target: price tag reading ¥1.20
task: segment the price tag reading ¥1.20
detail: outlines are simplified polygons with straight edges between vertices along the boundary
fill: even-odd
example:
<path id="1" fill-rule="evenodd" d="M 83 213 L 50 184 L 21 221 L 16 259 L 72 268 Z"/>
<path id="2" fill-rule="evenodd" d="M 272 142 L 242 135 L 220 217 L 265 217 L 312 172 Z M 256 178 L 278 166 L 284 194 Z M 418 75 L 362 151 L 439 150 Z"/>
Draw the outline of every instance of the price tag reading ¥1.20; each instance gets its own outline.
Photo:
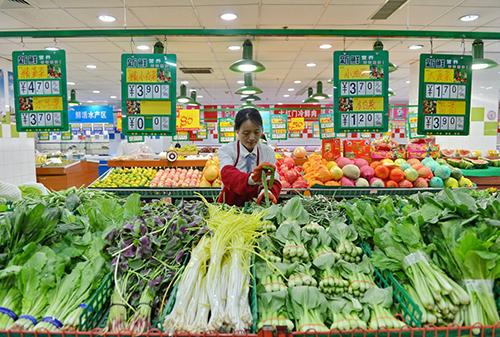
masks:
<path id="1" fill-rule="evenodd" d="M 228 143 L 234 141 L 236 138 L 236 134 L 234 128 L 234 119 L 232 118 L 219 118 L 218 121 L 218 137 L 219 143 Z"/>
<path id="2" fill-rule="evenodd" d="M 418 122 L 417 131 L 419 135 L 468 135 L 469 131 L 472 69 L 472 56 L 462 55 L 428 54 L 421 54 L 420 59 L 420 68 L 418 114 Z"/>
<path id="3" fill-rule="evenodd" d="M 172 54 L 122 54 L 122 92 L 123 132 L 127 135 L 173 135 L 176 131 L 176 55 Z"/>
<path id="4" fill-rule="evenodd" d="M 389 78 L 388 63 L 388 51 L 336 51 L 334 55 L 334 86 L 339 89 L 334 91 L 334 132 L 384 132 L 388 130 L 388 82 Z M 331 130 L 326 131 L 327 136 L 321 138 L 331 137 Z"/>
<path id="5" fill-rule="evenodd" d="M 271 124 L 270 122 L 271 130 L 271 139 L 274 140 L 283 140 L 287 139 L 288 129 L 288 117 L 287 115 L 279 114 L 271 114 L 270 116 Z"/>
<path id="6" fill-rule="evenodd" d="M 60 50 L 56 51 L 19 51 L 13 52 L 14 88 L 14 95 L 16 115 L 16 130 L 23 132 L 34 132 L 65 131 L 69 129 L 68 118 L 68 112 L 65 51 Z"/>

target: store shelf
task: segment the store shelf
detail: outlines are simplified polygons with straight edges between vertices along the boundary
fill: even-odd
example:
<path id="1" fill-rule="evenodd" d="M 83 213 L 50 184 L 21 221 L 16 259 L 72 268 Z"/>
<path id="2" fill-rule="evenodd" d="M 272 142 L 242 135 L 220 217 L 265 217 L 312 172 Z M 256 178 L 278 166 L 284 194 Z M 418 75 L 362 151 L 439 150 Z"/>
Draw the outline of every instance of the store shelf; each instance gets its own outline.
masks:
<path id="1" fill-rule="evenodd" d="M 120 167 L 124 168 L 143 167 L 173 167 L 177 168 L 200 167 L 204 167 L 208 159 L 183 160 L 178 160 L 173 162 L 163 159 L 145 159 L 143 160 L 108 160 L 108 167 Z"/>
<path id="2" fill-rule="evenodd" d="M 356 198 L 362 196 L 370 196 L 393 195 L 409 195 L 418 193 L 423 192 L 427 192 L 436 193 L 442 190 L 442 188 L 409 188 L 411 189 L 403 188 L 387 188 L 383 187 L 379 188 L 370 187 L 366 188 L 362 187 L 327 187 L 315 186 L 309 189 L 311 195 L 322 195 L 337 198 Z"/>
<path id="3" fill-rule="evenodd" d="M 208 199 L 216 199 L 220 192 L 220 188 L 164 188 L 142 187 L 116 188 L 101 188 L 89 187 L 116 194 L 120 196 L 126 196 L 135 193 L 139 194 L 144 199 L 174 198 L 178 199 L 179 198 L 189 199 L 194 198 L 199 198 L 200 195 Z"/>

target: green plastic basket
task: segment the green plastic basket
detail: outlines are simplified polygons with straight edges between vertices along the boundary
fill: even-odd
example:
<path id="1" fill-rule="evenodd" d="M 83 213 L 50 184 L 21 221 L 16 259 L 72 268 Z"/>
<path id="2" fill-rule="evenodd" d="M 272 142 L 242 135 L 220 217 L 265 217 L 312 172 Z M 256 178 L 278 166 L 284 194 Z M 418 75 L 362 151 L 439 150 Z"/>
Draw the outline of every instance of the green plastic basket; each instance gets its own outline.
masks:
<path id="1" fill-rule="evenodd" d="M 363 196 L 399 195 L 410 195 L 421 192 L 429 192 L 436 193 L 442 190 L 442 188 L 396 188 L 374 187 L 344 187 L 330 186 L 314 185 L 310 190 L 311 195 L 321 195 L 336 198 L 355 198 Z"/>
<path id="2" fill-rule="evenodd" d="M 85 308 L 80 316 L 79 321 L 78 331 L 89 331 L 99 326 L 106 314 L 113 288 L 113 278 L 111 272 L 104 277 L 102 282 L 99 286 L 93 293 L 87 303 L 85 303 Z"/>

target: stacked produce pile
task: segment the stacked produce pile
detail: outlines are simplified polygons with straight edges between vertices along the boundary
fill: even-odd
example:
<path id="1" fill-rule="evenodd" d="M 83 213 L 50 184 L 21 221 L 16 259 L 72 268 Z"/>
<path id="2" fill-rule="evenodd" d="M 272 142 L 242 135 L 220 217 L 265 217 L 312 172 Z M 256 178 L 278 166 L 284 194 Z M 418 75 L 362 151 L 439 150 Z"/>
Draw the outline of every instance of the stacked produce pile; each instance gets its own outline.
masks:
<path id="1" fill-rule="evenodd" d="M 176 154 L 183 156 L 190 155 L 194 155 L 198 154 L 198 149 L 196 145 L 192 144 L 183 144 L 182 146 L 178 148 L 171 146 L 169 149 L 169 151 L 174 151 L 178 153 Z"/>
<path id="2" fill-rule="evenodd" d="M 493 292 L 494 281 L 500 277 L 500 237 L 498 215 L 500 211 L 500 199 L 498 195 L 482 191 L 454 190 L 444 190 L 437 194 L 421 194 L 406 198 L 385 197 L 380 199 L 364 200 L 343 204 L 350 220 L 356 227 L 364 240 L 372 241 L 375 246 L 373 261 L 375 266 L 395 272 L 403 281 L 410 294 L 418 303 L 423 313 L 423 324 L 445 325 L 452 323 L 460 325 L 487 324 L 496 324 L 499 320 Z"/>
<path id="3" fill-rule="evenodd" d="M 285 157 L 282 159 L 278 159 L 276 164 L 276 168 L 280 176 L 280 181 L 283 188 L 306 188 L 308 187 L 307 183 L 302 175 L 303 170 L 301 166 L 297 166 L 294 159 L 289 157 Z"/>
<path id="4" fill-rule="evenodd" d="M 152 180 L 150 184 L 151 187 L 197 187 L 201 180 L 202 172 L 197 169 L 173 168 L 159 169 L 155 176 Z"/>
<path id="5" fill-rule="evenodd" d="M 344 218 L 337 211 L 323 212 L 321 217 L 316 217 L 306 211 L 300 198 L 295 197 L 282 206 L 273 206 L 266 217 L 268 221 L 264 226 L 267 233 L 259 239 L 259 247 L 262 252 L 257 265 L 259 316 L 258 328 L 268 325 L 274 326 L 285 325 L 291 330 L 295 327 L 295 331 L 328 331 L 333 328 L 339 330 L 400 328 L 406 325 L 392 316 L 390 310 L 392 303 L 392 288 L 380 289 L 375 285 L 373 277 L 373 266 L 360 247 L 355 244 L 357 233 L 353 226 L 346 225 Z M 330 204 L 321 200 L 322 206 Z"/>
<path id="6" fill-rule="evenodd" d="M 85 308 L 83 304 L 89 297 L 109 270 L 106 266 L 106 255 L 103 251 L 105 243 L 102 237 L 111 229 L 122 225 L 123 221 L 140 213 L 139 197 L 134 195 L 125 200 L 120 200 L 106 193 L 82 189 L 71 189 L 63 192 L 23 199 L 14 204 L 12 212 L 0 215 L 0 290 L 0 330 L 48 330 L 52 331 L 77 328 L 80 315 Z"/>
<path id="7" fill-rule="evenodd" d="M 483 169 L 489 166 L 494 167 L 500 167 L 500 160 L 499 156 L 498 151 L 494 150 L 488 150 L 488 157 L 482 157 L 481 151 L 457 150 L 441 150 L 441 154 L 447 161 L 451 166 L 463 169 Z"/>
<path id="8" fill-rule="evenodd" d="M 208 160 L 207 161 L 204 168 L 202 173 L 202 177 L 199 184 L 199 187 L 221 187 L 222 184 L 221 181 L 219 163 L 218 157 L 213 158 Z"/>
<path id="9" fill-rule="evenodd" d="M 193 332 L 242 332 L 250 329 L 252 322 L 252 317 L 249 300 L 250 266 L 251 258 L 259 228 L 262 226 L 261 218 L 264 212 L 256 210 L 249 215 L 235 208 L 227 208 L 221 205 L 208 204 L 209 215 L 206 220 L 210 232 L 205 235 L 193 250 L 189 262 L 181 276 L 179 281 L 173 309 L 165 319 L 163 323 L 166 332 L 172 333 L 176 331 Z"/>
<path id="10" fill-rule="evenodd" d="M 353 187 L 377 187 L 408 188 L 447 187 L 453 188 L 460 187 L 473 187 L 472 181 L 464 177 L 460 169 L 451 167 L 445 160 L 435 160 L 429 157 L 422 160 L 414 159 L 405 160 L 400 158 L 395 161 L 386 159 L 369 163 L 364 159 L 358 158 L 353 160 L 342 156 L 335 161 L 326 161 L 317 154 L 312 154 L 303 166 L 304 170 L 304 176 L 309 186 L 319 185 Z"/>
<path id="11" fill-rule="evenodd" d="M 122 227 L 113 229 L 107 236 L 107 252 L 113 257 L 111 265 L 114 276 L 114 285 L 107 325 L 109 332 L 131 331 L 136 334 L 148 331 L 152 326 L 152 321 L 159 321 L 163 307 L 176 276 L 181 270 L 185 258 L 192 248 L 206 231 L 204 219 L 206 208 L 202 202 L 189 202 L 183 201 L 178 206 L 161 202 L 155 202 L 145 205 L 143 209 L 143 214 L 136 218 L 126 221 Z"/>
<path id="12" fill-rule="evenodd" d="M 150 186 L 151 181 L 156 177 L 157 170 L 153 168 L 119 168 L 113 170 L 103 179 L 95 182 L 91 187 L 100 188 L 116 188 L 137 187 L 141 187 Z"/>

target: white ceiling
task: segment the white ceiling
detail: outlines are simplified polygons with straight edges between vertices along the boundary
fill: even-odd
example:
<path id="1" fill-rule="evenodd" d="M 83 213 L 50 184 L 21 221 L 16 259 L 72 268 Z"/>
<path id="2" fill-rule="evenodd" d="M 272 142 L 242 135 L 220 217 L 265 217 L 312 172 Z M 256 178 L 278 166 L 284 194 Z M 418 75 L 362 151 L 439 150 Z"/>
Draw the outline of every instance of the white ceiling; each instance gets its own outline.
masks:
<path id="1" fill-rule="evenodd" d="M 383 4 L 386 0 L 27 0 L 33 8 L 11 9 L 0 9 L 0 30 L 71 29 L 135 28 L 254 28 L 341 29 L 389 29 L 477 31 L 500 32 L 500 0 L 411 0 L 386 20 L 374 21 L 369 19 Z M 337 37 L 258 37 L 254 40 L 254 57 L 266 66 L 266 71 L 255 75 L 254 83 L 263 89 L 262 103 L 299 102 L 305 98 L 304 91 L 318 80 L 325 81 L 332 77 L 332 52 L 344 48 L 344 39 Z M 112 95 L 120 96 L 120 54 L 126 52 L 139 52 L 133 45 L 146 44 L 152 46 L 157 39 L 163 40 L 163 37 L 135 37 L 132 42 L 130 38 L 90 38 L 32 39 L 0 39 L 0 57 L 9 60 L 13 50 L 40 49 L 56 44 L 67 51 L 68 80 L 75 82 L 79 100 L 105 101 L 116 103 L 108 97 Z M 228 68 L 231 63 L 241 57 L 241 51 L 228 51 L 228 45 L 241 45 L 245 37 L 168 37 L 167 49 L 169 53 L 176 53 L 179 67 L 213 67 L 214 73 L 207 75 L 186 75 L 178 72 L 178 81 L 187 80 L 190 88 L 198 88 L 199 101 L 205 104 L 238 102 L 240 98 L 232 93 L 241 85 L 236 82 L 242 79 L 241 74 L 231 72 Z M 409 68 L 422 52 L 430 52 L 430 39 L 381 39 L 390 54 L 390 60 L 400 68 L 390 75 L 390 86 L 397 94 L 391 100 L 404 101 L 408 99 Z M 461 40 L 434 40 L 434 52 L 462 53 Z M 372 49 L 374 38 L 345 38 L 345 49 Z M 500 62 L 500 41 L 485 41 L 485 56 Z M 486 78 L 498 88 L 500 76 L 500 67 L 488 71 Z M 238 14 L 238 19 L 232 22 L 225 22 L 218 17 L 227 11 Z M 466 14 L 480 14 L 480 19 L 467 23 L 457 19 Z M 117 20 L 112 23 L 101 23 L 97 17 L 104 14 L 114 16 Z M 414 52 L 407 48 L 412 44 L 424 44 L 423 49 Z M 334 47 L 329 50 L 319 50 L 319 44 L 330 43 Z M 466 52 L 470 53 L 472 41 L 465 41 Z M 96 64 L 97 70 L 86 70 L 86 64 Z M 305 67 L 310 61 L 318 65 L 314 68 Z M 332 87 L 325 84 L 327 94 L 332 94 Z M 0 0 L 0 8 L 5 5 L 8 0 Z M 91 90 L 100 90 L 101 94 L 93 94 Z M 294 80 L 301 80 L 302 84 L 293 84 Z M 295 88 L 294 92 L 288 92 L 287 88 Z M 287 99 L 283 94 L 291 94 Z"/>

